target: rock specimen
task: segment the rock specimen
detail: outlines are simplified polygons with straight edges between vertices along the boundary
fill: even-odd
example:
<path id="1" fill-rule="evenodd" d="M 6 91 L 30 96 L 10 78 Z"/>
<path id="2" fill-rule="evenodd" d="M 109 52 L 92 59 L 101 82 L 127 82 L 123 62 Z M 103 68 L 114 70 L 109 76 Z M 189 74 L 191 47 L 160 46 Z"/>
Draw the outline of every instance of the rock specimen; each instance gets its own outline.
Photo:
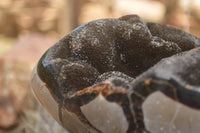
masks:
<path id="1" fill-rule="evenodd" d="M 174 127 L 174 122 L 178 113 L 170 121 L 163 118 L 162 119 L 167 126 L 164 127 L 157 117 L 151 117 L 159 108 L 151 108 L 154 104 L 162 102 L 164 98 L 172 100 L 159 106 L 167 106 L 178 102 L 187 106 L 188 110 L 200 109 L 200 95 L 199 91 L 200 87 L 200 47 L 200 40 L 197 38 L 181 30 L 172 27 L 144 21 L 136 15 L 130 15 L 115 19 L 104 19 L 93 21 L 79 27 L 60 40 L 47 51 L 42 57 L 35 68 L 33 73 L 32 84 L 33 90 L 40 101 L 58 122 L 62 124 L 66 129 L 73 133 L 83 133 L 87 132 L 98 133 L 120 133 L 161 132 L 159 131 L 168 132 L 170 124 Z M 180 127 L 175 127 L 180 131 L 185 131 Z M 164 114 L 166 114 L 171 111 L 165 110 Z M 155 99 L 161 95 L 161 100 Z M 165 117 L 162 113 L 157 115 Z M 157 96 L 151 98 L 151 94 Z M 176 105 L 177 108 L 183 105 Z M 181 116 L 183 118 L 188 116 Z M 194 130 L 200 130 L 199 128 Z"/>

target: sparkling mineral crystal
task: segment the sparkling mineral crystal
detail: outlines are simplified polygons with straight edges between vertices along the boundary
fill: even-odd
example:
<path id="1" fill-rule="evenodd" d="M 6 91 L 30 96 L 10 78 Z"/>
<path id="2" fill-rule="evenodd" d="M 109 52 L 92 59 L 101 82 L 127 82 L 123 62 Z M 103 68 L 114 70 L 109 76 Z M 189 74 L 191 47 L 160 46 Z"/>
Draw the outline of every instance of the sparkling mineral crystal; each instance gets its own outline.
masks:
<path id="1" fill-rule="evenodd" d="M 73 133 L 101 133 L 138 133 L 147 132 L 158 133 L 162 132 L 171 133 L 185 132 L 183 133 L 193 132 L 197 133 L 200 129 L 198 125 L 200 122 L 200 99 L 200 41 L 199 39 L 179 29 L 150 22 L 146 22 L 136 15 L 129 15 L 116 19 L 102 19 L 90 22 L 79 27 L 64 37 L 49 49 L 41 58 L 35 68 L 33 73 L 32 84 L 35 94 L 40 101 L 58 122 L 63 125 L 66 129 Z"/>

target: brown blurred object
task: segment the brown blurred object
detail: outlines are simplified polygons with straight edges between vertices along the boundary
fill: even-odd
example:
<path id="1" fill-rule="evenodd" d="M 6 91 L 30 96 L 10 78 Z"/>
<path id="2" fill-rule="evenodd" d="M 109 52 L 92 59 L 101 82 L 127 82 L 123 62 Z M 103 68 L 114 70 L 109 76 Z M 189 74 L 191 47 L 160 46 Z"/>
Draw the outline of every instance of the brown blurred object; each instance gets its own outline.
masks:
<path id="1" fill-rule="evenodd" d="M 19 117 L 22 112 L 22 110 L 27 107 L 26 106 L 28 101 L 27 95 L 30 91 L 30 81 L 32 69 L 43 53 L 55 42 L 56 42 L 56 39 L 50 38 L 43 35 L 37 34 L 30 34 L 30 35 L 22 38 L 15 44 L 13 48 L 0 58 L 0 128 L 8 130 L 10 128 L 19 124 Z"/>
<path id="2" fill-rule="evenodd" d="M 79 25 L 85 24 L 86 23 L 90 21 L 97 20 L 95 19 L 109 18 L 116 17 L 114 16 L 115 8 L 114 10 L 115 5 L 115 1 L 117 0 L 89 0 L 83 4 L 78 18 Z"/>
<path id="3" fill-rule="evenodd" d="M 8 129 L 17 124 L 18 114 L 22 109 L 23 108 L 22 104 L 27 93 L 27 91 L 29 87 L 29 82 L 28 77 L 29 77 L 31 73 L 30 71 L 30 67 L 26 67 L 29 66 L 25 63 L 16 62 L 6 61 L 1 58 L 0 61 L 1 68 L 0 88 L 0 127 L 4 129 Z"/>
<path id="4" fill-rule="evenodd" d="M 47 36 L 35 33 L 36 34 L 32 33 L 19 39 L 10 50 L 9 52 L 5 53 L 2 57 L 3 60 L 17 62 L 15 61 L 22 62 L 26 62 L 30 64 L 35 65 L 45 51 L 46 50 L 56 42 L 56 38 L 51 36 L 47 37 Z"/>
<path id="5" fill-rule="evenodd" d="M 80 25 L 89 21 L 96 19 L 112 17 L 119 17 L 122 15 L 133 14 L 137 14 L 144 19 L 150 21 L 173 25 L 180 28 L 187 30 L 192 29 L 191 31 L 192 33 L 194 28 L 195 35 L 200 34 L 196 28 L 199 29 L 200 19 L 199 21 L 200 7 L 199 0 L 108 0 L 44 0 L 33 0 L 35 1 L 27 0 L 0 0 L 0 21 L 0 30 L 0 34 L 2 34 L 11 37 L 15 37 L 33 32 L 38 32 L 44 34 L 59 34 L 60 37 L 65 35 Z M 195 25 L 197 22 L 198 26 Z"/>
<path id="6" fill-rule="evenodd" d="M 163 0 L 165 1 L 161 1 L 165 4 L 166 8 L 166 11 L 164 21 L 166 23 L 172 23 L 172 20 L 173 22 L 175 17 L 176 19 L 176 14 L 175 13 L 179 10 L 178 5 L 179 0 Z"/>
<path id="7" fill-rule="evenodd" d="M 16 37 L 22 34 L 26 34 L 32 32 L 36 32 L 45 33 L 54 32 L 58 31 L 58 25 L 59 13 L 62 2 L 62 0 L 56 0 L 58 1 L 52 0 L 33 0 L 35 1 L 27 0 L 0 0 L 0 30 L 0 34 L 4 34 L 4 35 L 12 37 Z"/>
<path id="8" fill-rule="evenodd" d="M 74 0 L 66 0 L 62 8 L 63 9 L 61 15 L 60 13 L 59 26 L 59 30 L 62 35 L 66 35 L 66 33 L 68 33 L 79 26 L 90 21 L 101 18 L 114 17 L 112 16 L 115 0 Z"/>
<path id="9" fill-rule="evenodd" d="M 83 4 L 88 0 L 67 0 L 63 2 L 62 9 L 60 14 L 58 27 L 59 29 L 60 34 L 63 36 L 65 35 L 74 29 L 79 26 L 79 17 L 81 13 L 81 11 Z"/>
<path id="10" fill-rule="evenodd" d="M 200 21 L 199 17 L 200 13 L 200 0 L 160 0 L 166 7 L 166 11 L 165 16 L 163 22 L 165 24 L 171 25 L 175 27 L 179 28 L 194 35 L 198 37 L 200 37 Z"/>
<path id="11" fill-rule="evenodd" d="M 160 23 L 163 21 L 166 10 L 166 8 L 164 4 L 161 1 L 157 0 L 158 1 L 152 0 L 116 0 L 115 8 L 114 13 L 116 17 L 119 17 L 123 15 L 132 14 L 136 14 L 143 18 L 143 19 L 147 21 L 151 21 L 155 22 Z"/>

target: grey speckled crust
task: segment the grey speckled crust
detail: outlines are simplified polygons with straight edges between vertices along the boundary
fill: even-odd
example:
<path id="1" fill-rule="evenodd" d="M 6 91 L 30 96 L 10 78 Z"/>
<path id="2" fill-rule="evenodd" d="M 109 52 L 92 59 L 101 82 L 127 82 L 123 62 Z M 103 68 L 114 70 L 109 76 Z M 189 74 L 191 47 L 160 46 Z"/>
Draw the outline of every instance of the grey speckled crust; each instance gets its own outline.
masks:
<path id="1" fill-rule="evenodd" d="M 101 93 L 108 101 L 118 103 L 122 108 L 129 125 L 127 132 L 148 132 L 145 128 L 143 121 L 143 115 L 141 105 L 146 97 L 156 90 L 159 90 L 169 97 L 194 108 L 199 108 L 198 100 L 200 96 L 193 92 L 199 92 L 200 69 L 199 58 L 200 52 L 198 47 L 200 43 L 199 39 L 181 30 L 172 27 L 144 21 L 136 15 L 130 15 L 115 19 L 102 19 L 90 22 L 77 28 L 59 41 L 48 50 L 39 61 L 38 66 L 38 73 L 40 77 L 46 84 L 55 99 L 68 110 L 75 113 L 82 121 L 94 128 L 81 111 L 80 107 L 90 102 Z M 189 100 L 186 94 L 196 96 L 197 99 Z M 99 90 L 98 86 L 109 84 L 104 88 Z M 188 86 L 192 86 L 192 91 L 184 87 Z M 110 78 L 109 83 L 103 81 Z M 171 87 L 176 90 L 167 89 Z M 177 91 L 178 96 L 173 91 Z M 146 87 L 150 87 L 149 91 Z M 93 86 L 95 83 L 97 87 Z M 98 88 L 98 91 L 94 90 Z M 159 61 L 164 58 L 166 59 Z M 187 50 L 194 49 L 190 51 Z M 188 51 L 184 53 L 181 52 Z"/>
<path id="2" fill-rule="evenodd" d="M 42 62 L 39 67 L 44 67 L 40 69 L 47 69 L 48 76 L 59 77 L 51 80 L 57 80 L 58 86 L 63 92 L 67 92 L 67 89 L 72 89 L 73 87 L 74 92 L 89 86 L 93 84 L 96 77 L 100 74 L 111 71 L 120 71 L 132 77 L 135 77 L 149 68 L 163 58 L 198 46 L 200 41 L 195 37 L 178 29 L 153 23 L 145 23 L 142 19 L 135 15 L 130 16 L 125 16 L 118 19 L 103 19 L 90 22 L 76 29 L 52 46 L 41 60 Z M 76 68 L 72 67 L 72 66 L 76 66 L 78 70 L 84 69 L 85 73 L 75 74 Z M 65 77 L 71 77 L 66 79 L 60 78 L 59 74 Z M 76 84 L 86 80 L 89 81 L 82 84 Z M 71 73 L 62 71 L 70 69 Z M 41 71 L 40 75 L 43 76 L 44 71 Z M 51 84 L 49 88 L 54 88 Z M 88 75 L 89 73 L 93 73 L 93 75 Z M 88 67 L 88 72 L 85 71 Z M 72 71 L 70 68 L 74 68 Z"/>

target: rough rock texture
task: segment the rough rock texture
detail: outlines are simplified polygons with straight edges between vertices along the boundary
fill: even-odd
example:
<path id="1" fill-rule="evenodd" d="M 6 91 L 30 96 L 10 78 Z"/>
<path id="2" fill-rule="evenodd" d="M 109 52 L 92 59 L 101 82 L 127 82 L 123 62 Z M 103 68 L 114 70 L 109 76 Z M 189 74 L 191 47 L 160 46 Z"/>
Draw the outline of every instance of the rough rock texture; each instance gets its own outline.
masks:
<path id="1" fill-rule="evenodd" d="M 47 80 L 46 76 L 63 75 L 66 77 L 71 77 L 63 80 L 63 76 L 55 79 L 59 85 L 60 90 L 67 88 L 72 89 L 72 87 L 79 89 L 85 88 L 94 83 L 93 79 L 97 77 L 100 74 L 110 71 L 119 71 L 124 73 L 132 77 L 136 77 L 136 76 L 150 67 L 156 63 L 161 59 L 183 51 L 188 50 L 195 47 L 199 44 L 199 40 L 193 36 L 178 29 L 153 23 L 147 23 L 145 22 L 137 16 L 127 16 L 117 19 L 111 19 L 99 20 L 92 22 L 86 24 L 76 29 L 68 35 L 62 39 L 53 46 L 49 50 L 43 57 L 40 61 L 43 61 L 44 65 L 48 64 L 48 69 L 44 70 L 40 75 L 45 80 Z M 82 85 L 71 84 L 71 82 L 78 83 L 84 79 L 90 81 Z M 89 70 L 84 70 L 85 74 L 81 73 L 80 75 L 76 74 L 77 69 L 80 71 L 84 69 L 88 69 Z M 74 70 L 69 73 L 66 70 L 72 68 L 72 65 Z M 40 68 L 41 72 L 44 68 L 41 62 Z M 54 84 L 49 83 L 48 85 L 53 89 Z M 93 73 L 93 75 L 88 75 L 89 73 Z M 63 89 L 62 86 L 66 86 Z M 66 71 L 64 72 L 62 70 Z"/>
<path id="2" fill-rule="evenodd" d="M 200 71 L 199 56 L 199 51 L 200 41 L 199 39 L 181 30 L 172 27 L 144 21 L 136 15 L 130 15 L 115 19 L 105 19 L 93 21 L 79 27 L 60 40 L 47 51 L 40 60 L 37 67 L 38 73 L 42 81 L 44 81 L 51 94 L 61 107 L 71 112 L 75 113 L 80 120 L 98 132 L 102 132 L 103 129 L 95 125 L 92 121 L 88 120 L 86 115 L 81 109 L 82 106 L 91 102 L 100 94 L 104 95 L 106 101 L 117 103 L 124 112 L 123 117 L 125 117 L 129 125 L 126 132 L 147 132 L 152 130 L 145 128 L 142 105 L 146 98 L 152 93 L 158 90 L 167 96 L 177 101 L 193 108 L 199 109 L 200 102 L 198 102 L 200 98 L 198 90 L 200 77 L 199 76 Z M 120 132 L 119 129 L 114 132 Z M 159 61 L 164 58 L 166 59 Z M 187 50 L 194 49 L 190 51 Z"/>

